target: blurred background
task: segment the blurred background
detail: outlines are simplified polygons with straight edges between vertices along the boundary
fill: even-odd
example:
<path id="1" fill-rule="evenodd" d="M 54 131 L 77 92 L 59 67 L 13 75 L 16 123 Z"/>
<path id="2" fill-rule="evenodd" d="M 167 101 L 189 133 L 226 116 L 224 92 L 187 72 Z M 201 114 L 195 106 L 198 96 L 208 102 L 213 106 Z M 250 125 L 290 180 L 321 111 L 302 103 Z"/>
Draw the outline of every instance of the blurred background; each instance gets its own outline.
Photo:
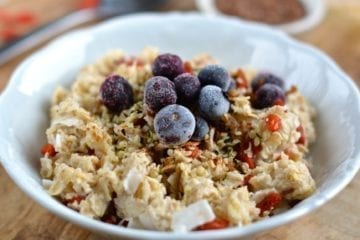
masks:
<path id="1" fill-rule="evenodd" d="M 0 0 L 0 89 L 4 88 L 6 82 L 15 66 L 27 55 L 57 35 L 72 29 L 90 25 L 108 18 L 119 15 L 147 11 L 200 11 L 206 14 L 222 14 L 236 16 L 243 19 L 267 23 L 291 33 L 297 38 L 303 41 L 308 42 L 322 49 L 330 55 L 355 79 L 360 79 L 360 68 L 355 67 L 360 61 L 360 0 L 217 0 L 95 0 Z M 310 19 L 306 19 L 304 23 L 299 23 L 307 17 L 307 15 L 311 15 Z"/>
<path id="2" fill-rule="evenodd" d="M 330 55 L 359 85 L 360 81 L 360 0 L 211 0 L 71 0 L 0 0 L 0 93 L 5 87 L 12 72 L 23 59 L 55 37 L 72 29 L 89 26 L 114 16 L 146 11 L 200 11 L 205 14 L 220 14 L 231 15 L 248 20 L 266 23 L 290 33 L 297 39 L 314 45 Z M 32 240 L 53 239 L 85 239 L 89 240 L 102 239 L 84 229 L 73 225 L 47 212 L 36 204 L 21 192 L 9 178 L 0 165 L 0 205 L 3 210 L 0 216 L 0 239 Z M 354 199 L 358 199 L 360 187 L 360 177 L 359 173 L 346 189 L 327 205 L 316 212 L 295 222 L 260 236 L 255 239 L 360 239 L 359 220 L 360 208 Z"/>

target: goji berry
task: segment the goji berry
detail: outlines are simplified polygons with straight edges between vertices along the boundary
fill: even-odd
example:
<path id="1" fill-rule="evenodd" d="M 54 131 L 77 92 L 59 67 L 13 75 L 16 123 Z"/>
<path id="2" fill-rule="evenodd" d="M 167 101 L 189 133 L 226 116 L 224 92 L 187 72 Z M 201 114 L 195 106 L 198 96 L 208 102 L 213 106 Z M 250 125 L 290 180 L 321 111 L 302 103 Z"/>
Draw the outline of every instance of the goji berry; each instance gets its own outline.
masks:
<path id="1" fill-rule="evenodd" d="M 305 144 L 306 140 L 304 129 L 302 125 L 299 125 L 301 126 L 297 127 L 296 131 L 297 131 L 301 134 L 300 137 L 296 143 L 299 144 Z"/>
<path id="2" fill-rule="evenodd" d="M 46 155 L 46 154 L 51 157 L 55 156 L 56 154 L 56 153 L 55 149 L 53 145 L 48 143 L 49 144 L 45 144 L 41 149 L 41 153 L 44 155 Z"/>
<path id="3" fill-rule="evenodd" d="M 270 211 L 277 207 L 280 203 L 282 200 L 282 195 L 276 192 L 273 192 L 269 194 L 256 205 L 256 207 L 260 209 L 260 215 L 262 216 L 265 211 Z"/>
<path id="4" fill-rule="evenodd" d="M 248 83 L 246 79 L 246 77 L 244 73 L 241 69 L 238 69 L 234 75 L 233 75 L 236 81 L 236 87 L 238 88 L 242 88 L 247 89 L 248 87 Z"/>
<path id="5" fill-rule="evenodd" d="M 215 220 L 208 222 L 196 228 L 196 230 L 214 230 L 226 228 L 229 226 L 229 222 L 227 220 L 219 218 L 216 218 Z"/>
<path id="6" fill-rule="evenodd" d="M 184 61 L 184 71 L 188 73 L 193 73 L 193 70 L 191 65 L 190 62 L 186 61 L 185 63 Z"/>
<path id="7" fill-rule="evenodd" d="M 282 125 L 281 122 L 281 120 L 279 116 L 275 114 L 269 114 L 265 119 L 266 127 L 269 131 L 274 132 L 280 130 Z"/>

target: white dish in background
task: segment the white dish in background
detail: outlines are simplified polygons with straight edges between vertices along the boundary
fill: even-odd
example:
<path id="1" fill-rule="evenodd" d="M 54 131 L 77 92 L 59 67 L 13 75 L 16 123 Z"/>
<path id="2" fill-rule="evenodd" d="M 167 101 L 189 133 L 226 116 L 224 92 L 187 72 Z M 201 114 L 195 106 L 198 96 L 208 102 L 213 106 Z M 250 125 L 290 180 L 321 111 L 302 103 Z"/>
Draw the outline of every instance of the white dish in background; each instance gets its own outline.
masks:
<path id="1" fill-rule="evenodd" d="M 306 15 L 302 18 L 293 22 L 283 24 L 275 25 L 268 25 L 274 27 L 285 32 L 292 34 L 300 33 L 311 29 L 320 23 L 324 17 L 326 12 L 326 7 L 323 0 L 300 0 L 304 6 L 306 11 Z M 196 4 L 199 10 L 209 15 L 226 15 L 218 10 L 215 3 L 215 0 L 196 0 Z"/>
<path id="2" fill-rule="evenodd" d="M 328 57 L 316 49 L 291 39 L 283 33 L 258 24 L 253 24 L 226 17 L 207 17 L 197 14 L 171 13 L 173 14 L 144 14 L 120 17 L 91 28 L 66 34 L 25 60 L 15 71 L 7 88 L 0 98 L 0 159 L 5 169 L 18 186 L 38 203 L 51 212 L 76 224 L 97 232 L 122 238 L 143 239 L 224 239 L 247 237 L 287 223 L 315 210 L 337 194 L 351 181 L 360 166 L 360 126 L 357 121 L 360 117 L 360 99 L 358 89 L 348 76 Z M 48 109 L 52 93 L 57 85 L 70 86 L 79 70 L 85 65 L 94 61 L 110 49 L 121 48 L 130 54 L 135 54 L 148 45 L 157 46 L 164 52 L 172 52 L 186 59 L 200 52 L 208 52 L 229 68 L 244 65 L 249 65 L 255 68 L 271 71 L 286 79 L 287 88 L 293 84 L 297 85 L 301 92 L 311 101 L 318 111 L 316 126 L 318 138 L 310 153 L 314 163 L 313 174 L 318 187 L 316 193 L 286 212 L 247 226 L 222 230 L 184 233 L 160 232 L 122 228 L 85 217 L 63 205 L 48 194 L 42 186 L 39 171 L 40 148 L 45 142 L 45 130 L 49 124 Z"/>

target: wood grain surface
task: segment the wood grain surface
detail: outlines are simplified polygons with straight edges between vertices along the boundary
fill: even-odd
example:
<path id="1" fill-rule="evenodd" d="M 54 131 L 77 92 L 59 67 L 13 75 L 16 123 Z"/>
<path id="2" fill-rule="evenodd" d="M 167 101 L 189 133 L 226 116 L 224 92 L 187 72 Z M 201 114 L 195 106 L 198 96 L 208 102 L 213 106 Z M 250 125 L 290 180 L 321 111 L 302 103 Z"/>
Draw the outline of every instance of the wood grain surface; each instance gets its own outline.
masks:
<path id="1" fill-rule="evenodd" d="M 66 240 L 99 240 L 103 238 L 50 213 L 21 192 L 8 176 L 0 165 L 0 240 L 53 240 L 57 239 Z M 353 240 L 360 239 L 360 174 L 358 173 L 351 183 L 337 196 L 318 210 L 289 224 L 280 227 L 255 237 L 256 240 L 265 240 L 286 239 L 297 240 L 310 239 Z M 360 0 L 328 0 L 328 12 L 324 21 L 317 28 L 294 37 L 314 45 L 326 52 L 360 85 Z M 32 9 L 43 14 L 42 21 L 46 21 L 74 9 L 74 1 L 68 0 L 56 0 L 52 1 L 46 0 L 13 0 L 4 2 L 14 9 L 22 7 L 21 3 Z M 4 89 L 11 73 L 23 58 L 35 49 L 0 67 L 0 91 Z M 171 1 L 163 10 L 190 10 L 196 8 L 191 0 L 184 1 Z"/>

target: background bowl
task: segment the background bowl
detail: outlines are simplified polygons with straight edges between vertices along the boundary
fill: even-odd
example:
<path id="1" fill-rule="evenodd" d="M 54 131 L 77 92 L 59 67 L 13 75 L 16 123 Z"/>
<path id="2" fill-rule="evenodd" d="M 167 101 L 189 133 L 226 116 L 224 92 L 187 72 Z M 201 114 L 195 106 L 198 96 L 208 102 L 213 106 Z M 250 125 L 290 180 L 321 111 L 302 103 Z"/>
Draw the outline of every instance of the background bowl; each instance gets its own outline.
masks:
<path id="1" fill-rule="evenodd" d="M 268 25 L 283 31 L 287 33 L 294 34 L 303 32 L 311 29 L 321 22 L 325 15 L 326 11 L 326 6 L 323 0 L 300 0 L 304 7 L 306 11 L 306 15 L 304 17 L 292 22 L 280 24 L 272 25 Z M 216 7 L 215 0 L 196 0 L 196 4 L 199 10 L 209 15 L 222 15 L 226 13 L 223 13 Z"/>
<path id="2" fill-rule="evenodd" d="M 249 236 L 286 223 L 312 211 L 329 200 L 348 184 L 360 167 L 359 149 L 360 143 L 360 126 L 357 121 L 360 117 L 360 101 L 358 89 L 352 81 L 337 67 L 335 63 L 319 51 L 291 39 L 284 34 L 261 25 L 245 23 L 234 18 L 216 17 L 206 17 L 196 14 L 174 14 L 146 14 L 121 17 L 91 28 L 67 34 L 59 38 L 43 49 L 34 54 L 20 65 L 13 75 L 9 85 L 0 98 L 0 158 L 5 169 L 20 188 L 41 205 L 57 215 L 91 230 L 114 236 L 140 239 L 228 239 Z M 85 65 L 93 62 L 110 49 L 121 48 L 130 54 L 137 54 L 144 46 L 157 46 L 163 52 L 170 52 L 178 54 L 185 59 L 189 58 L 198 53 L 206 52 L 212 55 L 228 68 L 248 65 L 258 69 L 271 71 L 286 79 L 287 88 L 294 83 L 300 90 L 314 105 L 318 112 L 316 127 L 318 138 L 310 153 L 314 166 L 312 172 L 318 187 L 317 192 L 287 212 L 247 226 L 222 230 L 186 233 L 168 233 L 124 228 L 107 224 L 85 217 L 66 207 L 47 194 L 41 184 L 39 173 L 39 150 L 45 142 L 45 130 L 48 125 L 48 107 L 53 90 L 59 85 L 70 86 L 78 71 Z"/>

